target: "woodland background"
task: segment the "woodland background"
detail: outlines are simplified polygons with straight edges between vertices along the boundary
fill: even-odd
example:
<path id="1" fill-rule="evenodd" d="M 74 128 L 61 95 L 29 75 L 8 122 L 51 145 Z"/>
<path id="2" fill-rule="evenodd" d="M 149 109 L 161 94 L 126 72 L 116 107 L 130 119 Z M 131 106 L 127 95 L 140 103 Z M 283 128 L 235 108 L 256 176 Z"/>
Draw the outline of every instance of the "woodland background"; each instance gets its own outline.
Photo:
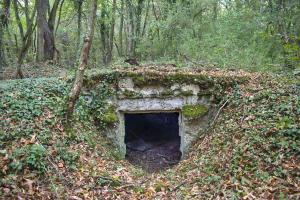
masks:
<path id="1" fill-rule="evenodd" d="M 120 63 L 127 58 L 136 58 L 143 62 L 168 62 L 186 65 L 215 65 L 219 67 L 236 68 L 241 68 L 253 70 L 273 71 L 299 68 L 300 54 L 300 2 L 296 0 L 167 0 L 160 1 L 155 0 L 99 0 L 98 5 L 94 38 L 88 67 L 102 68 L 111 64 Z M 78 62 L 84 34 L 87 28 L 89 12 L 89 3 L 84 0 L 1 0 L 0 8 L 0 72 L 7 68 L 18 69 L 18 77 L 22 76 L 21 72 L 23 63 L 36 63 L 45 62 L 57 65 L 63 68 L 73 68 Z"/>

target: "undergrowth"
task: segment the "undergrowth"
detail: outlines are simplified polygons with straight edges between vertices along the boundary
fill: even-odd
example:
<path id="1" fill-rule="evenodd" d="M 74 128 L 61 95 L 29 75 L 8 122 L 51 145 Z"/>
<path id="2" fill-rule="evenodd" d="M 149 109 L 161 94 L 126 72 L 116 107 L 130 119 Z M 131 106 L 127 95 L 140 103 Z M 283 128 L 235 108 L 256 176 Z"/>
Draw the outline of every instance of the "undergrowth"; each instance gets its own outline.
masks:
<path id="1" fill-rule="evenodd" d="M 205 134 L 199 137 L 198 142 L 193 145 L 187 158 L 174 168 L 154 174 L 149 174 L 121 159 L 118 150 L 108 141 L 102 137 L 101 131 L 95 127 L 95 116 L 99 116 L 98 122 L 107 114 L 107 106 L 104 101 L 110 94 L 109 85 L 105 85 L 98 88 L 96 93 L 83 93 L 76 107 L 75 119 L 72 131 L 66 131 L 63 126 L 64 107 L 67 94 L 69 90 L 69 84 L 56 78 L 46 79 L 38 79 L 0 82 L 0 89 L 1 98 L 0 107 L 0 196 L 7 198 L 17 197 L 29 199 L 42 197 L 46 199 L 65 198 L 84 199 L 90 197 L 101 197 L 111 199 L 149 199 L 153 198 L 162 199 L 205 199 L 209 198 L 218 199 L 255 199 L 299 199 L 300 134 L 300 105 L 299 101 L 300 87 L 298 81 L 289 77 L 254 73 L 246 84 L 237 86 L 232 92 L 225 96 L 223 100 L 228 100 L 228 106 L 224 108 L 212 128 Z M 99 125 L 105 127 L 105 121 Z"/>

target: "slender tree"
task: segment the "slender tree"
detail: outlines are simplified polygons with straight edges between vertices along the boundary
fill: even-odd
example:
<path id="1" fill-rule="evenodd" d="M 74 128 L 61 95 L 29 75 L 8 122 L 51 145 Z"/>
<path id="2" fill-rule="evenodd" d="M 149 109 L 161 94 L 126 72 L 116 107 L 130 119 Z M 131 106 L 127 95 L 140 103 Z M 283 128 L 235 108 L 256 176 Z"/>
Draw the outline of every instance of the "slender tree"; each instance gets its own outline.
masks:
<path id="1" fill-rule="evenodd" d="M 119 35 L 119 56 L 123 56 L 123 34 L 124 18 L 124 0 L 120 0 L 121 2 L 120 17 Z"/>
<path id="2" fill-rule="evenodd" d="M 83 12 L 82 14 L 84 0 L 75 0 L 75 8 L 77 11 L 77 43 L 76 45 L 77 49 L 79 48 L 80 44 L 81 35 L 82 27 L 82 16 Z"/>
<path id="3" fill-rule="evenodd" d="M 15 0 L 13 2 L 14 6 L 14 10 L 15 16 L 18 26 L 21 39 L 21 45 L 20 49 L 18 49 L 17 64 L 17 70 L 16 77 L 19 78 L 23 78 L 24 76 L 22 70 L 22 65 L 28 51 L 32 43 L 32 37 L 35 27 L 34 20 L 36 13 L 37 8 L 37 4 L 35 2 L 34 8 L 30 16 L 29 12 L 29 8 L 24 9 L 29 13 L 25 14 L 29 16 L 27 20 L 26 28 L 26 32 L 24 32 L 24 28 L 20 18 L 19 7 L 18 2 L 19 1 Z M 18 44 L 17 47 L 18 48 Z"/>
<path id="4" fill-rule="evenodd" d="M 114 41 L 115 25 L 115 20 L 116 4 L 116 0 L 113 0 L 112 9 L 111 19 L 111 23 L 110 26 L 111 26 L 109 38 L 109 47 L 107 55 L 107 63 L 110 63 L 112 60 L 113 47 Z"/>
<path id="5" fill-rule="evenodd" d="M 100 32 L 102 48 L 102 60 L 105 66 L 106 65 L 108 64 L 107 54 L 108 56 L 109 45 L 108 40 L 109 42 L 109 29 L 107 21 L 108 21 L 108 10 L 106 2 L 103 1 L 101 4 L 101 8 L 100 23 Z"/>
<path id="6" fill-rule="evenodd" d="M 134 4 L 133 6 L 132 0 L 126 0 L 126 5 L 129 18 L 129 23 L 128 32 L 129 37 L 128 42 L 126 45 L 128 46 L 128 53 L 130 57 L 135 57 L 135 28 L 134 11 Z"/>
<path id="7" fill-rule="evenodd" d="M 144 37 L 148 21 L 150 6 L 150 0 L 148 0 L 148 3 L 147 4 L 145 17 L 143 26 L 142 33 L 141 37 Z"/>
<path id="8" fill-rule="evenodd" d="M 139 44 L 140 39 L 141 35 L 141 30 L 142 26 L 141 28 L 142 20 L 142 15 L 144 7 L 144 1 L 146 0 L 138 0 L 138 4 L 136 10 L 136 23 L 134 43 L 134 48 L 136 48 Z M 136 52 L 135 49 L 134 52 Z"/>
<path id="9" fill-rule="evenodd" d="M 8 26 L 9 16 L 10 0 L 4 0 L 2 4 L 2 7 L 0 7 L 0 72 L 3 70 L 7 63 L 6 62 L 4 47 L 4 39 L 3 41 L 4 35 L 4 29 Z"/>
<path id="10" fill-rule="evenodd" d="M 87 67 L 89 55 L 93 39 L 94 34 L 94 30 L 96 18 L 97 6 L 97 0 L 91 0 L 91 14 L 88 21 L 89 21 L 88 29 L 85 37 L 82 49 L 81 54 L 78 70 L 77 70 L 73 86 L 69 94 L 69 98 L 67 104 L 67 111 L 66 116 L 67 124 L 69 124 L 70 125 L 72 118 L 76 101 L 78 100 L 83 84 L 83 79 L 84 73 Z"/>

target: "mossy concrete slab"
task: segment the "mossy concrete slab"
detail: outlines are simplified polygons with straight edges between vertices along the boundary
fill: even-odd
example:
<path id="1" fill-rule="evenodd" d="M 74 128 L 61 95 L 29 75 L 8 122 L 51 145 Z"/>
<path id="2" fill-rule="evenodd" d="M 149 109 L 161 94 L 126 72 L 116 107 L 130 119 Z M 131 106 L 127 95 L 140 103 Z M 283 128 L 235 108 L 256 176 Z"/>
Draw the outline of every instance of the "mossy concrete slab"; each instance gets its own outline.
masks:
<path id="1" fill-rule="evenodd" d="M 95 92 L 99 91 L 99 86 L 105 86 L 111 90 L 107 99 L 112 106 L 108 108 L 100 120 L 109 124 L 113 124 L 113 126 L 108 126 L 104 132 L 118 145 L 123 157 L 126 153 L 125 136 L 124 114 L 129 113 L 144 113 L 167 112 L 178 112 L 180 116 L 178 120 L 181 140 L 181 149 L 183 157 L 185 156 L 191 143 L 201 135 L 209 125 L 210 121 L 214 117 L 220 100 L 225 96 L 225 92 L 233 86 L 242 82 L 247 81 L 247 77 L 242 76 L 241 73 L 214 71 L 206 71 L 188 68 L 184 68 L 180 69 L 172 67 L 149 67 L 127 68 L 120 68 L 113 70 L 101 72 L 101 71 L 90 73 L 85 77 L 86 89 Z"/>

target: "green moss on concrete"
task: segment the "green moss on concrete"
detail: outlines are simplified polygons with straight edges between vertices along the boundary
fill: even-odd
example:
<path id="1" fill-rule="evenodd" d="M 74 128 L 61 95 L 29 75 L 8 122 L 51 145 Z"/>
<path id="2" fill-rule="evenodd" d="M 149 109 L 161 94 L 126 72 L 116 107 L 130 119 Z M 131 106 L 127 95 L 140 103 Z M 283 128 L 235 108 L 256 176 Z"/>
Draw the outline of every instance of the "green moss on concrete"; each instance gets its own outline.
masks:
<path id="1" fill-rule="evenodd" d="M 128 77 L 132 78 L 133 82 L 136 87 L 142 87 L 148 85 L 159 85 L 168 87 L 171 86 L 176 83 L 183 84 L 195 84 L 201 86 L 201 88 L 208 88 L 213 86 L 214 82 L 211 77 L 199 74 L 189 74 L 177 72 L 175 73 L 156 73 L 152 72 L 142 73 L 127 72 L 121 75 L 123 77 Z"/>
<path id="2" fill-rule="evenodd" d="M 210 77 L 204 75 L 196 74 L 190 74 L 178 73 L 174 73 L 176 74 L 171 74 L 166 76 L 166 80 L 170 83 L 183 83 L 201 85 L 203 84 L 208 85 L 213 85 L 213 82 Z"/>
<path id="3" fill-rule="evenodd" d="M 160 82 L 156 82 L 159 80 L 159 75 L 157 74 L 149 73 L 145 74 L 139 73 L 128 72 L 121 75 L 121 76 L 125 77 L 129 77 L 133 79 L 132 80 L 135 86 L 138 87 L 142 87 L 146 85 L 159 85 Z"/>
<path id="4" fill-rule="evenodd" d="M 232 87 L 233 85 L 246 82 L 250 78 L 246 77 L 237 77 L 239 78 L 232 77 L 220 76 L 216 77 L 205 74 L 199 74 L 197 71 L 193 72 L 189 72 L 178 70 L 173 71 L 169 71 L 163 68 L 154 70 L 149 69 L 148 71 L 145 67 L 145 70 L 134 71 L 121 71 L 114 69 L 97 69 L 87 70 L 86 74 L 84 78 L 84 86 L 87 88 L 92 88 L 96 85 L 103 84 L 111 84 L 116 86 L 119 79 L 126 77 L 131 77 L 136 87 L 140 87 L 152 85 L 156 85 L 168 87 L 176 83 L 181 84 L 194 84 L 199 86 L 202 90 L 213 88 L 218 84 L 222 85 L 224 87 Z M 71 83 L 74 77 L 69 79 Z"/>
<path id="5" fill-rule="evenodd" d="M 163 98 L 172 97 L 176 97 L 185 96 L 183 97 L 194 96 L 193 91 L 189 90 L 190 91 L 175 90 L 167 89 L 158 94 L 151 94 L 150 97 L 153 98 Z M 131 99 L 143 98 L 143 95 L 140 93 L 133 91 L 129 90 L 125 90 L 119 93 L 119 98 L 120 96 L 122 100 L 124 98 Z"/>
<path id="6" fill-rule="evenodd" d="M 208 112 L 208 108 L 206 106 L 199 104 L 197 105 L 187 105 L 183 106 L 182 111 L 183 116 L 189 119 L 194 119 L 199 118 L 203 116 Z"/>
<path id="7" fill-rule="evenodd" d="M 101 84 L 107 84 L 116 85 L 119 76 L 117 72 L 116 71 L 108 70 L 98 70 L 94 69 L 96 70 L 88 70 L 85 75 L 84 78 L 83 83 L 84 81 L 84 87 L 87 88 L 93 88 L 98 85 Z"/>
<path id="8" fill-rule="evenodd" d="M 157 96 L 166 97 L 174 96 L 174 91 L 170 90 L 166 90 L 162 92 Z"/>
<path id="9" fill-rule="evenodd" d="M 104 115 L 102 119 L 103 121 L 103 122 L 111 124 L 112 123 L 118 122 L 117 121 L 118 119 L 116 114 L 114 113 L 108 113 Z"/>
<path id="10" fill-rule="evenodd" d="M 130 78 L 132 78 L 133 81 L 135 85 L 141 85 L 141 86 L 146 84 L 147 83 L 147 79 L 141 74 L 129 73 L 131 74 L 128 74 Z"/>
<path id="11" fill-rule="evenodd" d="M 119 94 L 124 97 L 123 98 L 131 99 L 142 98 L 142 95 L 134 91 L 129 90 L 125 90 Z"/>
<path id="12" fill-rule="evenodd" d="M 168 90 L 159 94 L 155 94 L 150 97 L 157 98 L 163 98 L 183 96 L 190 96 L 195 95 L 190 91 L 182 91 L 179 87 L 177 91 L 169 89 L 175 84 L 182 85 L 196 85 L 201 89 L 197 95 L 200 97 L 213 94 L 217 94 L 217 96 L 223 97 L 223 94 L 226 89 L 246 80 L 248 78 L 240 77 L 237 78 L 233 77 L 211 76 L 208 74 L 200 74 L 196 71 L 194 72 L 180 71 L 182 70 L 169 71 L 165 69 L 151 70 L 151 67 L 148 71 L 145 67 L 145 70 L 139 69 L 133 69 L 133 71 L 122 71 L 114 69 L 88 70 L 84 78 L 84 89 L 88 91 L 97 91 L 97 87 L 107 87 L 111 90 L 109 95 L 117 95 L 117 98 L 122 99 L 128 98 L 129 99 L 134 99 L 143 98 L 143 95 L 135 91 L 126 90 L 121 92 L 118 88 L 118 81 L 124 78 L 131 78 L 134 84 L 135 88 L 142 88 L 146 86 L 163 87 Z M 71 84 L 74 77 L 69 80 Z"/>
<path id="13" fill-rule="evenodd" d="M 101 115 L 101 121 L 108 124 L 112 124 L 118 121 L 118 117 L 116 113 L 115 108 L 114 106 L 109 106 L 107 110 L 104 113 L 102 117 Z"/>
<path id="14" fill-rule="evenodd" d="M 193 96 L 193 94 L 194 96 L 193 91 L 189 90 L 187 91 L 182 91 L 177 95 L 180 96 L 187 96 L 185 97 L 189 96 Z"/>

